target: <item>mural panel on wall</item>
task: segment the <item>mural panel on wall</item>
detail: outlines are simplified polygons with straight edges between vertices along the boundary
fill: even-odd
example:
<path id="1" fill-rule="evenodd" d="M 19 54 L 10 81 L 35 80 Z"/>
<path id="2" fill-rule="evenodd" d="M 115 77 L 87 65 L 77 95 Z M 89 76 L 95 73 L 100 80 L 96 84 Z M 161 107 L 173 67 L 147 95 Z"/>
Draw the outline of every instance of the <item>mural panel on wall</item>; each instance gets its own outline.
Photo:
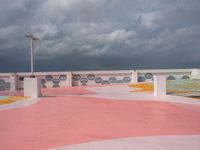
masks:
<path id="1" fill-rule="evenodd" d="M 181 78 L 184 79 L 190 79 L 190 77 L 186 75 L 185 75 Z"/>
<path id="2" fill-rule="evenodd" d="M 185 79 L 183 80 L 188 79 L 190 79 L 190 75 L 178 74 L 174 74 L 170 75 L 166 75 L 166 79 L 169 81 L 172 80 L 181 79 Z M 151 73 L 148 73 L 144 74 L 140 74 L 138 78 L 138 82 L 146 82 L 151 81 L 152 83 L 153 79 L 153 74 Z"/>
<path id="3" fill-rule="evenodd" d="M 127 76 L 123 78 L 124 83 L 130 83 L 131 82 L 131 78 Z"/>
<path id="4" fill-rule="evenodd" d="M 153 78 L 153 74 L 151 73 L 146 73 L 145 76 L 146 79 L 152 79 Z"/>
<path id="5" fill-rule="evenodd" d="M 46 75 L 45 77 L 46 81 L 52 81 L 53 77 L 52 75 Z"/>
<path id="6" fill-rule="evenodd" d="M 11 84 L 8 80 L 4 79 L 0 79 L 0 91 L 5 91 L 10 90 L 11 86 Z"/>
<path id="7" fill-rule="evenodd" d="M 78 74 L 74 74 L 76 75 L 73 75 L 73 81 L 79 81 L 81 78 L 82 77 Z"/>
<path id="8" fill-rule="evenodd" d="M 132 75 L 131 71 L 123 72 L 123 73 L 118 71 L 118 72 L 113 71 L 105 72 L 83 72 L 72 72 L 72 84 L 75 86 L 97 85 L 114 84 L 126 84 L 131 83 L 132 79 Z M 68 78 L 67 73 L 59 73 L 61 74 L 55 73 L 46 73 L 42 74 L 36 76 L 41 79 L 41 86 L 44 88 L 53 88 L 65 86 L 70 82 L 67 82 Z M 165 73 L 167 80 L 175 80 L 179 79 L 186 80 L 191 78 L 191 72 L 186 73 L 188 72 L 180 73 L 181 72 L 175 73 L 170 73 L 170 72 L 166 74 Z M 11 88 L 10 77 L 8 74 L 8 78 L 6 75 L 6 77 L 4 76 L 0 77 L 0 91 L 10 90 Z M 149 73 L 139 73 L 138 76 L 138 82 L 151 82 L 153 81 L 153 77 L 155 73 L 147 72 Z M 15 77 L 17 77 L 17 81 L 18 89 L 23 89 L 23 84 L 25 76 L 26 77 L 30 77 L 26 74 L 20 74 Z"/>
<path id="9" fill-rule="evenodd" d="M 97 77 L 96 79 L 95 77 L 95 83 L 99 84 L 102 83 L 103 79 L 101 77 Z"/>
<path id="10" fill-rule="evenodd" d="M 65 75 L 60 75 L 59 77 L 60 81 L 66 81 L 67 80 L 67 76 Z"/>
<path id="11" fill-rule="evenodd" d="M 88 81 L 88 79 L 86 78 L 81 78 L 80 81 L 82 86 L 86 86 Z"/>
<path id="12" fill-rule="evenodd" d="M 89 74 L 87 77 L 88 80 L 94 80 L 95 79 L 95 75 L 93 74 Z"/>
<path id="13" fill-rule="evenodd" d="M 74 86 L 85 85 L 90 85 L 103 84 L 101 85 L 109 84 L 130 83 L 131 81 L 131 77 L 129 76 L 125 76 L 116 74 L 116 76 L 111 75 L 107 75 L 91 74 L 74 74 L 72 78 L 72 81 Z"/>
<path id="14" fill-rule="evenodd" d="M 43 88 L 54 88 L 64 86 L 66 85 L 67 77 L 68 76 L 63 74 L 59 75 L 52 75 L 48 74 L 50 75 L 46 74 L 48 75 L 39 75 L 35 77 L 38 77 L 40 80 L 42 89 Z M 24 76 L 20 76 L 18 79 L 19 89 L 23 89 L 23 84 Z"/>
<path id="15" fill-rule="evenodd" d="M 42 80 L 40 81 L 45 80 L 45 84 L 41 82 L 41 84 L 44 88 L 47 87 L 54 87 L 52 88 L 62 87 L 60 86 L 67 84 L 65 83 L 67 80 L 67 75 L 60 74 L 62 75 L 46 75 L 45 78 L 41 79 Z"/>

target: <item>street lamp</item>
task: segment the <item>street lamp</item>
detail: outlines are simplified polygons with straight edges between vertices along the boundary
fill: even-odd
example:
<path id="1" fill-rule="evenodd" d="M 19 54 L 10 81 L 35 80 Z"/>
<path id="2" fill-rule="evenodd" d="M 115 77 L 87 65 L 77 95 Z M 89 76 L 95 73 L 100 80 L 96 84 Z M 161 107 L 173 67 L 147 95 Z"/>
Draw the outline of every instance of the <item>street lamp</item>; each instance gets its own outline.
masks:
<path id="1" fill-rule="evenodd" d="M 30 34 L 25 35 L 25 37 L 30 38 L 30 42 L 31 56 L 31 77 L 34 77 L 34 66 L 32 65 L 34 65 L 33 61 L 34 61 L 33 46 L 33 42 L 36 41 L 38 41 L 40 39 L 35 37 L 31 34 L 33 33 L 28 33 Z"/>

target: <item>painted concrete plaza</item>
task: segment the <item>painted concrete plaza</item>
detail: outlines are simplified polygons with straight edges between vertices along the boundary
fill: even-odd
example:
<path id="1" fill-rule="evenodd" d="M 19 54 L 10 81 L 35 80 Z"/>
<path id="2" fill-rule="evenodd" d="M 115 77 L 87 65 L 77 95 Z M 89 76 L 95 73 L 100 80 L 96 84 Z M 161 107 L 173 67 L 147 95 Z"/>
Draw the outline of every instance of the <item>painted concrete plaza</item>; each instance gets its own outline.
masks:
<path id="1" fill-rule="evenodd" d="M 200 11 L 200 0 L 74 0 L 0 0 L 0 137 L 0 150 L 200 150 L 200 21 L 199 17 Z"/>
<path id="2" fill-rule="evenodd" d="M 161 96 L 155 97 L 151 91 L 145 90 L 141 92 L 142 88 L 136 88 L 132 87 L 128 84 L 119 84 L 115 85 L 101 85 L 52 88 L 41 89 L 43 97 L 37 100 L 23 99 L 17 100 L 13 103 L 0 105 L 0 145 L 1 149 L 8 150 L 12 149 L 27 150 L 51 149 L 54 150 L 83 150 L 94 149 L 98 150 L 103 149 L 108 150 L 112 149 L 119 150 L 145 149 L 156 150 L 164 150 L 168 149 L 177 150 L 198 150 L 200 146 L 200 100 L 176 96 Z M 23 95 L 23 91 L 11 92 L 13 91 L 4 92 L 0 95 Z"/>

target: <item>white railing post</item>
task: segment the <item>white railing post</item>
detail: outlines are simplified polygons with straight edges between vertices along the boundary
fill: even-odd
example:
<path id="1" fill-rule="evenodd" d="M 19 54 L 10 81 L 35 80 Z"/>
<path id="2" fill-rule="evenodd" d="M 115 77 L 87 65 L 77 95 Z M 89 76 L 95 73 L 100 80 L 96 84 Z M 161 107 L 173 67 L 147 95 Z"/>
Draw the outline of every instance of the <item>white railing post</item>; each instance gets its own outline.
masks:
<path id="1" fill-rule="evenodd" d="M 67 81 L 66 85 L 67 83 L 67 87 L 71 87 L 72 85 L 72 72 L 67 72 L 67 78 L 66 83 Z"/>
<path id="2" fill-rule="evenodd" d="M 17 74 L 11 74 L 10 77 L 10 91 L 16 91 L 17 89 Z"/>
<path id="3" fill-rule="evenodd" d="M 41 95 L 41 90 L 40 79 L 36 78 L 24 78 L 24 96 L 27 97 L 31 97 L 33 99 L 39 98 Z"/>
<path id="4" fill-rule="evenodd" d="M 137 70 L 133 70 L 132 72 L 131 70 L 132 75 L 131 79 L 132 79 L 131 83 L 137 83 L 138 81 L 138 71 Z"/>
<path id="5" fill-rule="evenodd" d="M 200 79 L 200 69 L 192 69 L 191 76 L 192 79 Z"/>
<path id="6" fill-rule="evenodd" d="M 166 96 L 166 76 L 164 75 L 155 75 L 154 78 L 154 96 Z"/>

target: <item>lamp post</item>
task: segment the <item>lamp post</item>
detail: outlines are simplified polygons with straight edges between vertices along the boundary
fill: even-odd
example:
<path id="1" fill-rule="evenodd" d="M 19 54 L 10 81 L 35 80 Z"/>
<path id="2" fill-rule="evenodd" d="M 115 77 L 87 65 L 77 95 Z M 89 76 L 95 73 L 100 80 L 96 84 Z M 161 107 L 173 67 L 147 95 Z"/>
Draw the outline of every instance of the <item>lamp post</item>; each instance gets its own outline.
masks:
<path id="1" fill-rule="evenodd" d="M 25 37 L 30 38 L 30 43 L 31 57 L 31 77 L 34 77 L 34 62 L 33 64 L 34 59 L 33 48 L 33 43 L 34 41 L 38 41 L 40 39 L 35 37 L 30 33 L 26 35 L 25 36 Z"/>

